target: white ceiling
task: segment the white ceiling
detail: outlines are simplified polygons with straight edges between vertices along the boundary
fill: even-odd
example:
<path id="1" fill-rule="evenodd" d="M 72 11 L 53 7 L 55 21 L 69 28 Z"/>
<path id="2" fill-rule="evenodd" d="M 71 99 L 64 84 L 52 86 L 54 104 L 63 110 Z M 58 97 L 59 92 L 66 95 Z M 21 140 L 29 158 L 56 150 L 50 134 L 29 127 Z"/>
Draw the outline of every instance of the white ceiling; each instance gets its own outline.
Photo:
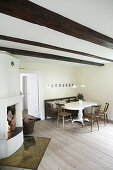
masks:
<path id="1" fill-rule="evenodd" d="M 94 44 L 62 33 L 53 30 L 48 28 L 27 22 L 7 15 L 0 13 L 0 34 L 8 36 L 11 36 L 39 42 L 70 49 L 80 51 L 91 54 L 106 58 L 113 59 L 113 50 L 108 48 L 97 45 Z M 113 38 L 113 0 L 42 0 L 31 0 L 32 2 L 42 6 L 53 11 L 66 17 L 83 25 L 95 30 L 108 36 L 112 38 Z M 60 51 L 44 48 L 28 45 L 1 40 L 0 41 L 0 46 L 11 47 L 13 48 L 24 49 L 38 52 L 47 53 L 80 59 L 97 62 L 100 63 L 109 63 L 106 61 L 92 58 L 88 57 Z M 26 62 L 36 62 L 42 61 L 46 63 L 47 61 L 48 60 L 42 59 L 36 59 L 28 57 L 24 57 L 20 56 L 19 58 Z M 49 62 L 50 64 L 50 59 Z"/>

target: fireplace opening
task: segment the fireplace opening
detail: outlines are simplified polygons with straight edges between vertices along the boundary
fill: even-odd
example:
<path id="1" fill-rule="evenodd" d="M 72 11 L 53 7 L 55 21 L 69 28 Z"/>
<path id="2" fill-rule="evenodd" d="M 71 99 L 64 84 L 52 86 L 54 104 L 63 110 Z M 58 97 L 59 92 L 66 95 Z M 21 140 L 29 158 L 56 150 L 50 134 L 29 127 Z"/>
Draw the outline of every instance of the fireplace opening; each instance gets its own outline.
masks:
<path id="1" fill-rule="evenodd" d="M 20 133 L 23 129 L 23 127 L 17 127 L 16 124 L 16 105 L 11 105 L 13 106 L 8 106 L 7 109 L 7 116 L 8 130 L 7 128 L 8 135 L 8 139 L 10 139 L 14 137 Z"/>
<path id="2" fill-rule="evenodd" d="M 15 105 L 14 105 L 7 107 L 7 114 L 8 128 L 8 132 L 11 131 L 15 130 L 16 126 L 16 114 Z"/>

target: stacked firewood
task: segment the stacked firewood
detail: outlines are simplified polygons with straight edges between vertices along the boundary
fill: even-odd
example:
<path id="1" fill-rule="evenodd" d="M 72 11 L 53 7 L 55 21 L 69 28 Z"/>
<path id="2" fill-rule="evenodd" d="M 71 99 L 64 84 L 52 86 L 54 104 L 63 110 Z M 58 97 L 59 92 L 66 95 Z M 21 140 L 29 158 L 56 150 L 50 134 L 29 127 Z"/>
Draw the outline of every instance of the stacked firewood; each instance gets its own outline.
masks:
<path id="1" fill-rule="evenodd" d="M 15 106 L 11 106 L 7 108 L 7 117 L 8 125 L 10 126 L 10 130 L 14 130 L 16 127 L 16 121 L 15 116 L 16 118 L 15 113 Z"/>

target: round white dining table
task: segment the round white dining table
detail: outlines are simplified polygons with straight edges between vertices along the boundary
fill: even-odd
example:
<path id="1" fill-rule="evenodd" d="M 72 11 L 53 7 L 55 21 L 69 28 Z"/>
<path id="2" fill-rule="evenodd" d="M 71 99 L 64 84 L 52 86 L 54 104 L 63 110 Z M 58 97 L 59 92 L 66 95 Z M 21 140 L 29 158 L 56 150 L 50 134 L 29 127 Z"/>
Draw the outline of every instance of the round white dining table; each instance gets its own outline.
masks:
<path id="1" fill-rule="evenodd" d="M 78 110 L 79 111 L 78 114 L 78 118 L 77 119 L 73 119 L 73 122 L 78 121 L 76 122 L 81 122 L 84 126 L 83 119 L 83 109 L 88 107 L 95 106 L 98 104 L 96 102 L 86 101 L 77 101 L 79 102 L 66 103 L 64 107 L 65 109 L 70 110 Z"/>

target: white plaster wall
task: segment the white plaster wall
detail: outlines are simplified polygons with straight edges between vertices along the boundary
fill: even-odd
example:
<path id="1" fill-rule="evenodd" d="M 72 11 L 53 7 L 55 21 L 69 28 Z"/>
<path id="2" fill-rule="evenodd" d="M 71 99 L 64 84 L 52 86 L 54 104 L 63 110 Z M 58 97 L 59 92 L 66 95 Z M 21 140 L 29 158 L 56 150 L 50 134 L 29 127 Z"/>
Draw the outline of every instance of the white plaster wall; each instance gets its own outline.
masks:
<path id="1" fill-rule="evenodd" d="M 77 76 L 78 76 L 77 78 L 79 82 L 80 83 L 78 84 L 83 83 L 86 85 L 86 88 L 79 89 L 78 91 L 80 92 L 82 91 L 84 95 L 86 100 L 89 100 L 94 101 L 99 103 L 97 104 L 102 104 L 102 108 L 103 107 L 106 101 L 110 101 L 110 106 L 108 112 L 109 119 L 112 119 L 113 121 L 113 63 L 109 63 L 111 64 L 106 64 L 106 65 L 102 67 L 88 66 L 80 67 L 76 68 Z"/>
<path id="2" fill-rule="evenodd" d="M 25 63 L 21 63 L 20 66 L 20 68 L 28 69 L 33 70 L 37 70 L 41 71 L 43 79 L 43 81 L 41 85 L 43 89 L 43 99 L 57 98 L 62 97 L 71 96 L 75 96 L 77 91 L 76 90 L 76 89 L 68 87 L 47 88 L 47 84 L 53 84 L 72 83 L 76 83 L 76 76 L 75 67 L 69 66 L 47 64 L 41 64 Z"/>

